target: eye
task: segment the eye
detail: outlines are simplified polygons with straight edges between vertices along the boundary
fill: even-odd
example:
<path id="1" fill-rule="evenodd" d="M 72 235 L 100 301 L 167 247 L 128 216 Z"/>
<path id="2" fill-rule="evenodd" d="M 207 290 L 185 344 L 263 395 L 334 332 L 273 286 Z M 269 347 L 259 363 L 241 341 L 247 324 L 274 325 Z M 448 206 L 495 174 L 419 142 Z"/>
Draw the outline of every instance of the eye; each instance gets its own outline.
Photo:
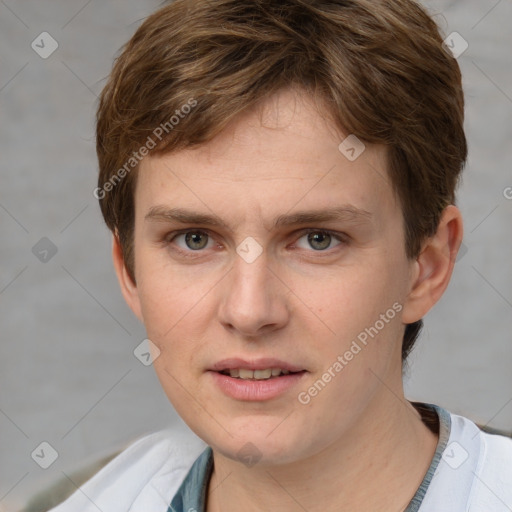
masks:
<path id="1" fill-rule="evenodd" d="M 177 245 L 179 250 L 186 252 L 195 251 L 199 251 L 206 248 L 211 248 L 211 244 L 210 246 L 207 245 L 210 241 L 212 245 L 214 241 L 209 239 L 209 235 L 207 232 L 199 230 L 189 230 L 184 232 L 178 233 L 168 238 L 168 243 L 173 243 Z M 176 242 L 181 239 L 183 240 L 182 245 Z"/>
<path id="2" fill-rule="evenodd" d="M 191 229 L 171 233 L 167 236 L 165 241 L 168 246 L 185 257 L 195 257 L 194 252 L 198 257 L 200 252 L 205 249 L 210 249 L 214 247 L 215 243 L 209 232 L 202 230 L 189 230 Z M 313 229 L 303 230 L 300 237 L 294 245 L 301 249 L 314 249 L 314 252 L 329 252 L 327 250 L 348 243 L 347 236 L 342 233 L 332 232 L 328 230 Z M 333 246 L 333 241 L 339 242 Z"/>
<path id="3" fill-rule="evenodd" d="M 301 239 L 306 239 L 306 244 L 311 247 L 317 252 L 325 251 L 330 248 L 333 239 L 339 242 L 336 246 L 346 242 L 342 234 L 324 230 L 318 230 L 310 229 L 301 236 L 296 244 L 300 248 L 304 249 L 308 249 L 308 247 L 302 246 L 298 243 Z"/>

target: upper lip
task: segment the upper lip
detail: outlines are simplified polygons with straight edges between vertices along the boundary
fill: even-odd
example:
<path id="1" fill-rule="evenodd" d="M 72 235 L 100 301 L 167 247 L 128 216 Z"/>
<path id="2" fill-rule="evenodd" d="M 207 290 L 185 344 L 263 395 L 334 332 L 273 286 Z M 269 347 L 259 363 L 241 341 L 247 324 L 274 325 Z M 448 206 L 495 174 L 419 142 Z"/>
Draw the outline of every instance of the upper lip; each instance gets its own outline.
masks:
<path id="1" fill-rule="evenodd" d="M 304 368 L 273 358 L 262 358 L 250 361 L 239 358 L 228 358 L 217 362 L 209 369 L 211 370 L 220 372 L 221 371 L 233 369 L 262 370 L 274 368 L 278 368 L 282 370 L 286 370 L 292 372 L 299 372 L 304 370 Z"/>

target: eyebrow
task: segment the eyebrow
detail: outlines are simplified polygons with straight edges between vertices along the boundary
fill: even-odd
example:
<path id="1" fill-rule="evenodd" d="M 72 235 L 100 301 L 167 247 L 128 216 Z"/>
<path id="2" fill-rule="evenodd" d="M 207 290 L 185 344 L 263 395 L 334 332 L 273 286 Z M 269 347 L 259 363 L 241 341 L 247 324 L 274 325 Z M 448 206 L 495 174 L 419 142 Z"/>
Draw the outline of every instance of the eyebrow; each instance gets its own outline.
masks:
<path id="1" fill-rule="evenodd" d="M 373 214 L 363 209 L 357 208 L 352 205 L 340 205 L 342 206 L 326 209 L 312 210 L 280 215 L 274 221 L 273 228 L 275 228 L 304 224 L 334 221 L 352 223 L 356 224 L 363 223 L 371 223 Z M 216 215 L 205 214 L 182 208 L 170 208 L 163 206 L 155 206 L 150 208 L 145 217 L 145 221 L 170 222 L 175 222 L 183 224 L 193 224 L 210 226 L 215 227 L 221 227 L 231 232 L 232 228 Z"/>

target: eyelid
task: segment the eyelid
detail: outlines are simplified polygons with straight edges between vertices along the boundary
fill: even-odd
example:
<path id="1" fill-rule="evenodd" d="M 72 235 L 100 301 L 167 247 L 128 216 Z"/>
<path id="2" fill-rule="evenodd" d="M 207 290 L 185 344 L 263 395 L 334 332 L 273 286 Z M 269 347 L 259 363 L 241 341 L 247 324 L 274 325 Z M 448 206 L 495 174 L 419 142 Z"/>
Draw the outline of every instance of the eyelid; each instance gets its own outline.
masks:
<path id="1" fill-rule="evenodd" d="M 295 231 L 291 236 L 293 236 L 295 240 L 291 247 L 301 238 L 310 233 L 319 233 L 317 232 L 328 234 L 340 242 L 337 246 L 324 250 L 316 251 L 312 249 L 305 251 L 316 254 L 318 258 L 324 255 L 329 255 L 340 245 L 344 245 L 348 243 L 350 238 L 346 233 L 331 230 L 323 228 L 303 228 Z M 167 245 L 173 245 L 171 242 L 178 236 L 191 232 L 198 232 L 208 235 L 214 242 L 216 237 L 214 236 L 213 232 L 206 228 L 193 228 L 189 227 L 167 233 L 163 238 L 162 242 Z M 205 249 L 201 249 L 196 251 L 190 250 L 186 250 L 174 245 L 173 249 L 176 252 L 187 258 L 198 258 Z"/>
<path id="2" fill-rule="evenodd" d="M 166 243 L 171 243 L 177 236 L 184 235 L 188 233 L 203 233 L 209 236 L 213 241 L 215 238 L 212 233 L 214 233 L 208 229 L 202 228 L 186 228 L 182 229 L 179 229 L 166 234 L 162 240 Z M 201 251 L 196 251 L 199 252 Z"/>
<path id="3" fill-rule="evenodd" d="M 184 228 L 180 230 L 175 230 L 165 234 L 164 239 L 166 241 L 171 241 L 178 236 L 182 234 L 185 234 L 191 232 L 196 232 L 205 233 L 209 235 L 210 237 L 212 232 L 208 229 L 204 228 Z"/>
<path id="4" fill-rule="evenodd" d="M 301 235 L 302 236 L 306 234 L 318 232 L 328 234 L 342 241 L 348 241 L 349 237 L 346 233 L 340 232 L 323 228 L 303 228 L 295 233 L 296 236 Z"/>
<path id="5" fill-rule="evenodd" d="M 313 233 L 322 233 L 327 234 L 336 239 L 341 243 L 339 245 L 347 244 L 349 240 L 349 236 L 342 232 L 339 232 L 327 229 L 317 228 L 304 228 L 294 234 L 297 240 L 308 234 Z M 321 251 L 317 251 L 311 250 L 307 252 L 312 252 L 320 255 L 325 254 L 330 254 L 337 246 Z"/>
<path id="6" fill-rule="evenodd" d="M 184 228 L 180 230 L 176 230 L 166 234 L 163 238 L 162 242 L 166 245 L 171 245 L 175 238 L 181 235 L 188 233 L 202 233 L 208 235 L 212 241 L 216 239 L 212 234 L 212 233 L 209 229 L 201 228 Z M 175 246 L 173 250 L 179 253 L 189 257 L 194 257 L 193 254 L 202 252 L 205 250 L 192 251 L 194 250 L 185 250 L 179 247 Z"/>

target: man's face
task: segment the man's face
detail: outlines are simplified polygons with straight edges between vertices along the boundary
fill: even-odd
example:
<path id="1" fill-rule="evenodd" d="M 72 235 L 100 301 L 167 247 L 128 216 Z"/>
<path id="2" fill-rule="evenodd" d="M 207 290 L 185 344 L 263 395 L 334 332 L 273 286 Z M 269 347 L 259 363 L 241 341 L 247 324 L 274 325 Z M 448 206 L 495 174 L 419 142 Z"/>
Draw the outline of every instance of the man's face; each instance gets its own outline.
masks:
<path id="1" fill-rule="evenodd" d="M 343 152 L 337 147 L 348 134 L 341 134 L 315 107 L 311 99 L 286 89 L 266 102 L 262 119 L 257 111 L 240 117 L 211 142 L 197 148 L 145 159 L 141 166 L 135 195 L 136 215 L 134 236 L 136 289 L 134 310 L 143 319 L 149 339 L 162 351 L 153 364 L 164 389 L 179 414 L 197 434 L 224 456 L 237 459 L 243 446 L 269 464 L 291 462 L 312 456 L 336 442 L 378 405 L 397 398 L 392 395 L 401 385 L 401 344 L 403 328 L 400 311 L 410 288 L 410 262 L 406 259 L 401 209 L 394 197 L 385 166 L 385 147 L 369 145 L 355 161 L 350 150 Z M 287 366 L 301 373 L 273 377 L 267 380 L 245 380 L 217 372 L 234 366 L 264 369 Z M 221 220 L 216 224 L 172 220 L 172 208 Z M 330 220 L 293 219 L 294 214 L 340 209 L 339 218 Z M 255 376 L 268 377 L 268 371 Z"/>

